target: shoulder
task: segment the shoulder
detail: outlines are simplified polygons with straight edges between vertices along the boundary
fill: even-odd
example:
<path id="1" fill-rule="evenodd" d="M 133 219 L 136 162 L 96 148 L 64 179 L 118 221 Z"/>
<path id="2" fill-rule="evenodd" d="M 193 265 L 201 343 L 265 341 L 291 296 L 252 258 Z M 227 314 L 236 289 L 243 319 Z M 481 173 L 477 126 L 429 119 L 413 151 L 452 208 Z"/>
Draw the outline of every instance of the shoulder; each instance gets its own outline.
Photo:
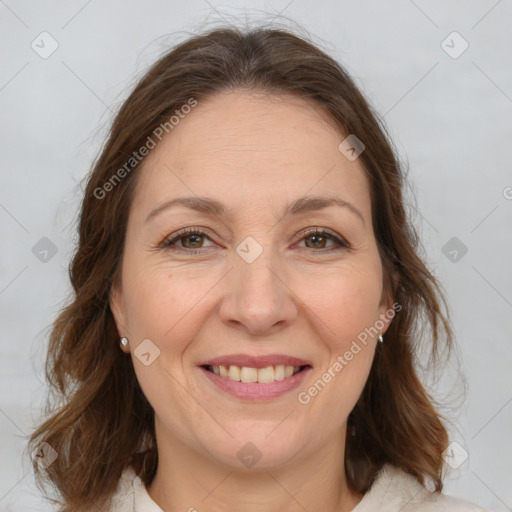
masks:
<path id="1" fill-rule="evenodd" d="M 354 508 L 352 512 L 369 512 L 375 510 L 382 512 L 485 512 L 485 510 L 469 502 L 439 493 L 431 492 L 423 486 L 412 476 L 399 469 L 386 464 L 379 473 L 374 483 L 358 505 Z"/>
<path id="2" fill-rule="evenodd" d="M 126 467 L 123 472 L 115 492 L 111 499 L 109 512 L 163 512 L 159 506 L 150 498 L 142 481 L 136 474 L 132 467 Z"/>

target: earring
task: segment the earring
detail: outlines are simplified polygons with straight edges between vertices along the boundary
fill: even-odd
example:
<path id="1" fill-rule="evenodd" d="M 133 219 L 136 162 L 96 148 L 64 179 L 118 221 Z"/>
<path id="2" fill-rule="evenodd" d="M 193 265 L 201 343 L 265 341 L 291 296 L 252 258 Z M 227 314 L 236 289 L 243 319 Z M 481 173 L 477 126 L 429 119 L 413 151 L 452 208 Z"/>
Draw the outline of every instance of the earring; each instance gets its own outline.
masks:
<path id="1" fill-rule="evenodd" d="M 120 340 L 120 344 L 124 347 L 128 347 L 129 342 L 127 338 L 125 337 L 121 337 Z"/>
<path id="2" fill-rule="evenodd" d="M 382 334 L 379 334 L 378 339 L 379 342 L 382 343 L 383 343 L 384 339 L 383 341 L 383 337 Z"/>

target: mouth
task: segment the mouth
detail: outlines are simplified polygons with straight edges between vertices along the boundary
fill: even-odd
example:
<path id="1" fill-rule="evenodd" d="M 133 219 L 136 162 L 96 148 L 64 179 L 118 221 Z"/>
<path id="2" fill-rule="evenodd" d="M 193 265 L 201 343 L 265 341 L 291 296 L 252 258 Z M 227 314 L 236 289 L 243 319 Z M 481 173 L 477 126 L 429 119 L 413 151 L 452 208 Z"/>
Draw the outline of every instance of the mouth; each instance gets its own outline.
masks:
<path id="1" fill-rule="evenodd" d="M 197 367 L 205 378 L 208 387 L 221 392 L 225 396 L 226 394 L 246 402 L 258 402 L 272 400 L 284 395 L 300 386 L 313 367 L 309 362 L 298 358 L 282 355 L 251 356 L 242 354 L 237 354 L 229 356 L 222 356 L 204 362 Z"/>
<path id="2" fill-rule="evenodd" d="M 224 379 L 227 379 L 235 382 L 267 384 L 288 379 L 311 367 L 311 365 L 306 365 L 296 366 L 280 364 L 266 366 L 261 368 L 232 365 L 207 365 L 200 366 L 205 370 Z"/>

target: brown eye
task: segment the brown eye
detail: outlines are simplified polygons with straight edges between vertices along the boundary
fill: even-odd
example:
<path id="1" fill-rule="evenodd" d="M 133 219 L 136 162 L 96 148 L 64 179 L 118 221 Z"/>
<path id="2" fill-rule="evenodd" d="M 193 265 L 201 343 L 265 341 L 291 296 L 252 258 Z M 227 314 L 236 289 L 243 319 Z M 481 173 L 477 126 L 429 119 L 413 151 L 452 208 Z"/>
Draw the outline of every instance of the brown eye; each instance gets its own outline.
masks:
<path id="1" fill-rule="evenodd" d="M 322 252 L 327 252 L 331 250 L 342 249 L 347 249 L 351 247 L 345 240 L 325 230 L 317 228 L 304 234 L 300 242 L 300 243 L 304 242 L 306 248 L 317 250 L 324 250 Z"/>
<path id="2" fill-rule="evenodd" d="M 325 247 L 327 242 L 327 238 L 325 236 L 317 235 L 319 234 L 315 234 L 307 237 L 305 237 L 306 245 L 307 247 L 316 249 Z M 308 240 L 310 240 L 312 245 L 308 245 Z"/>
<path id="3" fill-rule="evenodd" d="M 202 247 L 204 235 L 200 234 L 188 234 L 190 235 L 183 236 L 178 240 L 182 240 L 182 243 L 183 247 L 193 249 Z"/>
<path id="4" fill-rule="evenodd" d="M 164 241 L 160 247 L 167 250 L 173 250 L 185 252 L 192 254 L 199 253 L 203 249 L 207 249 L 215 246 L 215 244 L 206 233 L 193 228 L 176 233 L 173 237 Z M 304 242 L 306 248 L 314 251 L 325 252 L 338 249 L 350 249 L 350 244 L 337 236 L 325 230 L 317 229 L 305 234 L 300 241 L 300 243 Z"/>
<path id="5" fill-rule="evenodd" d="M 161 244 L 161 248 L 171 250 L 186 251 L 193 255 L 195 250 L 206 249 L 214 246 L 209 236 L 205 233 L 199 230 L 191 228 L 177 233 L 171 238 L 166 240 Z"/>

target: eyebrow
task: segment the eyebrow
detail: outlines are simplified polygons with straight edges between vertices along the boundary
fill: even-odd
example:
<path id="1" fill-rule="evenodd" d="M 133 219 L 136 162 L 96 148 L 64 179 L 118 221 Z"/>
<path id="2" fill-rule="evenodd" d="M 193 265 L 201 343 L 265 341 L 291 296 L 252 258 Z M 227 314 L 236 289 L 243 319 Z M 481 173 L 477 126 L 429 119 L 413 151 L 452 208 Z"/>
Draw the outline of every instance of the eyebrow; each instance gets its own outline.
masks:
<path id="1" fill-rule="evenodd" d="M 302 214 L 320 210 L 333 206 L 346 208 L 360 218 L 364 226 L 365 220 L 359 209 L 349 202 L 337 197 L 319 196 L 304 196 L 294 201 L 287 206 L 280 221 L 289 216 Z M 220 202 L 212 198 L 192 196 L 193 197 L 180 197 L 165 202 L 150 212 L 146 218 L 145 223 L 165 210 L 177 206 L 183 206 L 199 212 L 215 216 L 225 216 L 227 212 L 226 207 Z"/>

